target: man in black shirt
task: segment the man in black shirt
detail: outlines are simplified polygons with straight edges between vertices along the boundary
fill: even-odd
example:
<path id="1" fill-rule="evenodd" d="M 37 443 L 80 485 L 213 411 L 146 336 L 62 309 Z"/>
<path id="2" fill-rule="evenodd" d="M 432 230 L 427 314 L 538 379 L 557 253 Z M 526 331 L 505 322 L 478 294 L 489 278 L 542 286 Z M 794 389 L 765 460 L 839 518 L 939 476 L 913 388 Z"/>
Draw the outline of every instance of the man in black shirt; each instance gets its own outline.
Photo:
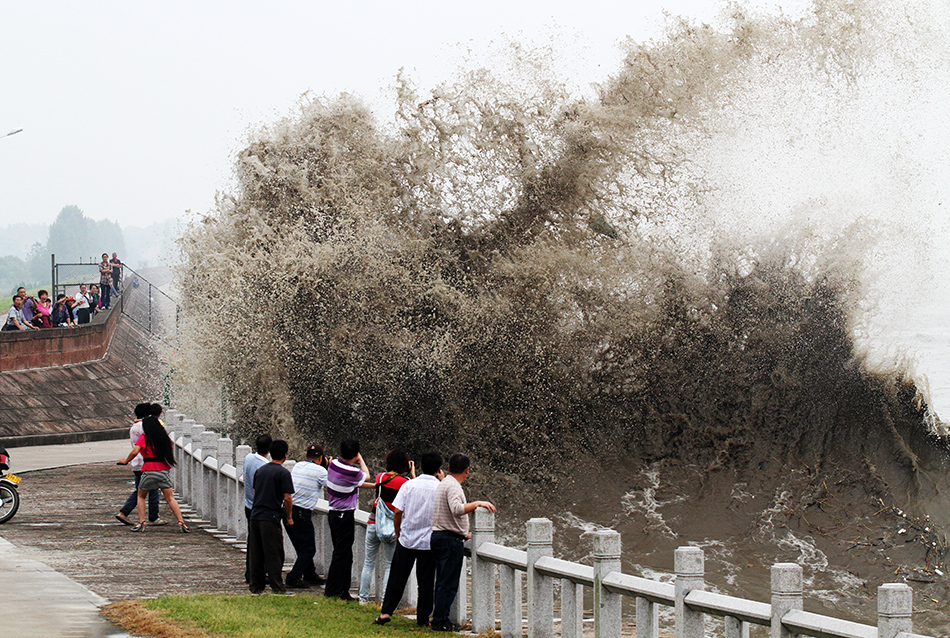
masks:
<path id="1" fill-rule="evenodd" d="M 250 560 L 250 591 L 254 594 L 262 594 L 268 581 L 275 593 L 287 594 L 287 590 L 282 578 L 282 568 L 284 561 L 283 536 L 281 520 L 285 519 L 288 526 L 293 526 L 292 509 L 292 498 L 294 487 L 290 471 L 282 467 L 287 455 L 288 445 L 284 440 L 274 440 L 270 448 L 271 462 L 259 468 L 254 474 L 254 497 L 250 515 L 247 547 Z"/>

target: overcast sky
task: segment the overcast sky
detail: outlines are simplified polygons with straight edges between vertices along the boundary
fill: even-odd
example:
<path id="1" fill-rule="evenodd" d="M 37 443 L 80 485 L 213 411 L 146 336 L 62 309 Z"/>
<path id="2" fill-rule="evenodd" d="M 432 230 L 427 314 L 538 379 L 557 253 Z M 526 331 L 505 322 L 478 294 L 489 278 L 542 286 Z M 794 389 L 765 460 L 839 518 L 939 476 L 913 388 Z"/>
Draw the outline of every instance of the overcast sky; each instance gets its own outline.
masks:
<path id="1" fill-rule="evenodd" d="M 423 0 L 334 2 L 292 0 L 283 2 L 60 2 L 4 2 L 0 19 L 0 135 L 22 127 L 22 133 L 0 139 L 0 226 L 18 222 L 51 222 L 63 206 L 75 203 L 91 218 L 117 220 L 122 226 L 140 225 L 210 209 L 216 191 L 228 189 L 234 152 L 241 148 L 250 130 L 290 112 L 302 94 L 333 95 L 343 91 L 356 92 L 376 106 L 402 66 L 425 88 L 449 76 L 464 49 L 482 50 L 503 35 L 528 42 L 542 42 L 554 35 L 574 42 L 585 82 L 601 80 L 620 63 L 618 44 L 628 35 L 642 41 L 660 33 L 664 11 L 708 21 L 717 16 L 722 4 L 702 0 L 520 1 L 484 0 L 468 3 Z"/>

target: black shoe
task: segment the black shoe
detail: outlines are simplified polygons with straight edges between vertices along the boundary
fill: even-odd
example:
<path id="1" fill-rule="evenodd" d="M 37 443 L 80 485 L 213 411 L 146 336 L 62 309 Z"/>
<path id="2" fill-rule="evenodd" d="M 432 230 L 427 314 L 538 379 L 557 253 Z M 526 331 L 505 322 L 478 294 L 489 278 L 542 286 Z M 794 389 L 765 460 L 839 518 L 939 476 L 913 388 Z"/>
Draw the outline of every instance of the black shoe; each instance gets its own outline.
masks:
<path id="1" fill-rule="evenodd" d="M 293 589 L 306 589 L 310 587 L 310 585 L 302 579 L 296 579 L 294 580 L 289 580 L 285 583 L 287 587 Z"/>
<path id="2" fill-rule="evenodd" d="M 439 625 L 432 625 L 432 631 L 445 632 L 458 632 L 460 629 L 460 625 L 451 624 Z"/>
<path id="3" fill-rule="evenodd" d="M 349 592 L 345 592 L 339 596 L 340 599 L 346 602 L 357 600 L 358 599 L 354 597 L 349 594 Z"/>
<path id="4" fill-rule="evenodd" d="M 417 626 L 424 628 L 430 626 L 430 622 L 427 620 L 423 621 L 417 620 Z"/>
<path id="5" fill-rule="evenodd" d="M 312 586 L 322 586 L 326 584 L 326 580 L 318 575 L 314 578 L 305 578 L 302 580 Z"/>
<path id="6" fill-rule="evenodd" d="M 384 618 L 380 615 L 372 622 L 372 624 L 377 625 L 384 625 L 391 621 L 391 617 L 385 618 Z"/>

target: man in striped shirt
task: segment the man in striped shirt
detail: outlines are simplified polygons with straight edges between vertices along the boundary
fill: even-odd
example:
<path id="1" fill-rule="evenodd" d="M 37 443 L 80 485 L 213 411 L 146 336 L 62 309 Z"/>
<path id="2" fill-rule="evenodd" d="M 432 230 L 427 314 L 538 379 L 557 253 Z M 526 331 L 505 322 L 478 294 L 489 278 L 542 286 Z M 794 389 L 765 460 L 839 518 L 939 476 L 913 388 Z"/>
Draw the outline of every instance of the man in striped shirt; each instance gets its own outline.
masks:
<path id="1" fill-rule="evenodd" d="M 360 454 L 359 442 L 354 439 L 346 439 L 341 443 L 340 457 L 329 463 L 326 487 L 329 505 L 329 514 L 328 519 L 333 550 L 330 565 L 326 574 L 325 597 L 338 597 L 346 601 L 355 599 L 349 593 L 353 555 L 353 544 L 355 536 L 354 512 L 358 504 L 358 488 L 375 488 L 375 483 L 369 482 L 369 471 Z"/>

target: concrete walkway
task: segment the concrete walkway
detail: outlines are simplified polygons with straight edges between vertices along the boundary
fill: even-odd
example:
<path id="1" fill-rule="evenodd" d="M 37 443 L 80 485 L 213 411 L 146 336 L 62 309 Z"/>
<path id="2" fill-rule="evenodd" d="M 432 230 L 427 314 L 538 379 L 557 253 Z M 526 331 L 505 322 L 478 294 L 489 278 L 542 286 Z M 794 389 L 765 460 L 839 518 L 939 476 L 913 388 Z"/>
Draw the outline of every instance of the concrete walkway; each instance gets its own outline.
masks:
<path id="1" fill-rule="evenodd" d="M 126 455 L 132 448 L 128 439 L 95 442 L 42 446 L 7 448 L 11 459 L 11 471 L 16 474 L 37 470 L 117 460 Z"/>
<path id="2" fill-rule="evenodd" d="M 98 608 L 108 602 L 87 588 L 30 556 L 32 552 L 19 548 L 0 537 L 0 632 L 5 636 L 20 638 L 40 637 L 61 638 L 73 637 L 92 638 L 128 635 L 99 616 Z"/>
<path id="3" fill-rule="evenodd" d="M 0 527 L 0 634 L 14 638 L 48 637 L 53 638 L 85 638 L 124 637 L 129 635 L 99 616 L 98 609 L 108 601 L 74 580 L 54 570 L 44 562 L 44 552 L 14 545 L 3 538 L 5 525 Z M 11 448 L 11 468 L 14 473 L 23 474 L 35 470 L 114 460 L 119 458 L 130 449 L 128 441 L 121 440 L 67 445 Z M 16 517 L 7 525 L 15 524 Z"/>

